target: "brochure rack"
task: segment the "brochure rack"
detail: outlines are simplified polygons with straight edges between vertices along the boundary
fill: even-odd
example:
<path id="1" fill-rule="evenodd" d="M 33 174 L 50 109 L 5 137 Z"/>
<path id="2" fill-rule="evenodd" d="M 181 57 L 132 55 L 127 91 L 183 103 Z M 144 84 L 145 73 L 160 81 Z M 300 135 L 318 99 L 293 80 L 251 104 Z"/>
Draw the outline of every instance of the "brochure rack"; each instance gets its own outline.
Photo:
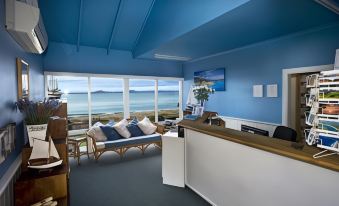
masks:
<path id="1" fill-rule="evenodd" d="M 309 94 L 305 94 L 306 101 L 306 105 L 310 107 L 310 111 L 305 112 L 306 124 L 312 126 L 312 128 L 304 130 L 307 144 L 314 145 L 325 150 L 314 155 L 313 158 L 318 158 L 331 155 L 339 154 L 339 70 L 323 71 L 319 74 L 314 74 L 310 75 L 306 78 L 307 88 L 309 88 Z"/>

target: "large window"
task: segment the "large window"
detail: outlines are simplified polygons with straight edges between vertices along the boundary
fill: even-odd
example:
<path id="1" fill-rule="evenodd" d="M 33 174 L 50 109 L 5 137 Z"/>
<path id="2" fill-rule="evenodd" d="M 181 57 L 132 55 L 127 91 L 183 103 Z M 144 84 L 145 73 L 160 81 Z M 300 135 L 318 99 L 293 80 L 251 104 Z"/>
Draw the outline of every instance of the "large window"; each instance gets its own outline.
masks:
<path id="1" fill-rule="evenodd" d="M 129 117 L 136 117 L 140 120 L 146 116 L 152 121 L 162 121 L 166 119 L 174 119 L 180 116 L 181 99 L 180 90 L 182 79 L 173 78 L 141 77 L 136 77 L 108 75 L 96 75 L 64 73 L 52 73 L 46 72 L 46 87 L 49 98 L 59 98 L 67 101 L 68 109 L 68 124 L 69 130 L 74 130 L 87 129 L 96 122 L 107 123 L 111 120 L 116 121 Z"/>
<path id="2" fill-rule="evenodd" d="M 175 80 L 159 80 L 158 83 L 158 121 L 162 121 L 166 119 L 175 119 L 179 117 L 179 81 Z"/>
<path id="3" fill-rule="evenodd" d="M 74 130 L 85 129 L 89 127 L 89 123 L 88 100 L 88 77 L 59 76 L 47 76 L 48 94 L 49 98 L 59 98 L 63 100 L 67 100 L 68 124 L 68 130 Z"/>
<path id="4" fill-rule="evenodd" d="M 121 79 L 105 78 L 95 77 L 90 78 L 91 84 L 91 110 L 92 124 L 95 124 L 96 122 L 107 123 L 111 120 L 115 121 L 119 121 L 123 118 L 124 114 L 123 103 L 123 80 Z"/>
<path id="5" fill-rule="evenodd" d="M 130 112 L 130 116 L 132 117 L 136 117 L 140 120 L 146 116 L 152 121 L 155 121 L 155 80 L 131 79 L 129 81 L 129 94 Z"/>

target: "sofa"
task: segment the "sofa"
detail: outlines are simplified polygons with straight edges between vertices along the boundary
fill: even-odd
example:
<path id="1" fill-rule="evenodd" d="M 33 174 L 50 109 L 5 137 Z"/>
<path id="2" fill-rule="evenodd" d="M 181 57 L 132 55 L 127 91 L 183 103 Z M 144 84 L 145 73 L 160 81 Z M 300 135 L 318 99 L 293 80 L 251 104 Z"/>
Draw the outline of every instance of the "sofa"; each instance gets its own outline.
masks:
<path id="1" fill-rule="evenodd" d="M 162 147 L 162 140 L 161 136 L 164 132 L 165 127 L 163 125 L 153 124 L 157 127 L 155 133 L 151 134 L 127 138 L 123 138 L 112 140 L 98 141 L 98 138 L 95 137 L 95 132 L 94 134 L 87 131 L 86 135 L 88 139 L 88 142 L 93 152 L 95 160 L 98 161 L 98 160 L 102 154 L 108 151 L 113 151 L 117 153 L 122 159 L 124 155 L 130 148 L 137 148 L 141 150 L 142 154 L 144 154 L 146 149 L 152 144 L 161 149 Z"/>

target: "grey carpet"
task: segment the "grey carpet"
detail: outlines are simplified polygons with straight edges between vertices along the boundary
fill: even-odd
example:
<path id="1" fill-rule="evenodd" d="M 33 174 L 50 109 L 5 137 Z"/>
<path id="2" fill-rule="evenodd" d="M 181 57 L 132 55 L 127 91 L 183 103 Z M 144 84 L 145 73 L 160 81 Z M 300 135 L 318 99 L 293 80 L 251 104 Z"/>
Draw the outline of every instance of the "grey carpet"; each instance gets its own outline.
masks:
<path id="1" fill-rule="evenodd" d="M 86 156 L 82 156 L 81 161 L 81 165 L 77 166 L 76 162 L 72 158 L 70 162 L 71 167 L 70 180 L 70 200 L 71 206 L 191 206 L 202 206 L 209 205 L 207 202 L 191 190 L 187 188 L 186 189 L 164 185 L 162 184 L 161 169 L 161 152 L 156 148 L 152 147 L 147 149 L 145 155 L 141 154 L 140 150 L 134 149 L 127 151 L 126 155 L 121 161 L 117 154 L 112 152 L 106 152 L 96 164 L 92 157 L 89 161 Z"/>

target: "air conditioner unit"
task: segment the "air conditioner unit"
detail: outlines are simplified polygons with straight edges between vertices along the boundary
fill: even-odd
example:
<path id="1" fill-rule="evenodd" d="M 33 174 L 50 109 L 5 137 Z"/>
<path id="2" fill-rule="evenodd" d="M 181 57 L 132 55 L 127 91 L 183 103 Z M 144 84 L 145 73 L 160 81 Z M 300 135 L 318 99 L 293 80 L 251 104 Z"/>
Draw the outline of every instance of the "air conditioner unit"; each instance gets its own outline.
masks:
<path id="1" fill-rule="evenodd" d="M 48 38 L 41 16 L 40 11 L 37 5 L 37 1 L 27 0 L 25 2 L 13 0 L 6 0 L 6 29 L 20 46 L 27 52 L 40 54 L 44 52 L 47 47 L 48 43 Z"/>
<path id="2" fill-rule="evenodd" d="M 329 9 L 338 14 L 339 14 L 339 1 L 337 0 L 314 0 L 317 2 Z"/>

